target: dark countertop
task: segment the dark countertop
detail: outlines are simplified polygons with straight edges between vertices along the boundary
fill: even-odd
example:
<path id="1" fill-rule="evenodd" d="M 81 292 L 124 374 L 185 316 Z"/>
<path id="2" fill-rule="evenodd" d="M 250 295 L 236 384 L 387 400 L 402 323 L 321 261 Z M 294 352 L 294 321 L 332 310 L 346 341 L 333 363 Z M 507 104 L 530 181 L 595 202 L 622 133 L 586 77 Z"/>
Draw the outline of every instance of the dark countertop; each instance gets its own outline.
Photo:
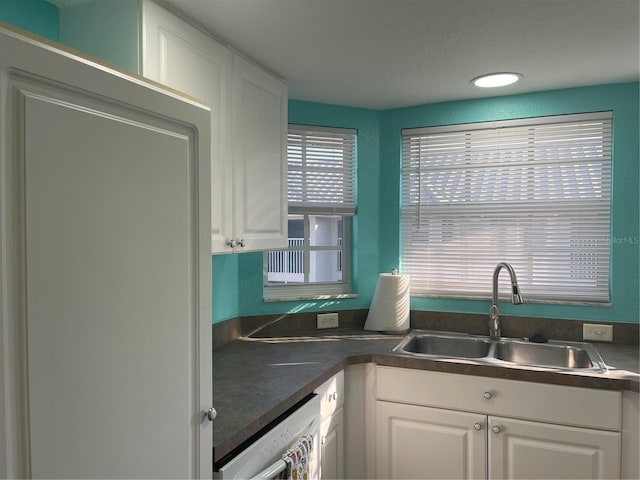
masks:
<path id="1" fill-rule="evenodd" d="M 218 461 L 309 394 L 326 380 L 350 364 L 373 362 L 382 365 L 555 384 L 603 389 L 640 391 L 640 370 L 637 346 L 595 344 L 610 371 L 604 374 L 551 371 L 518 366 L 508 367 L 484 364 L 467 360 L 433 360 L 392 353 L 392 349 L 399 343 L 403 335 L 386 335 L 358 330 L 332 330 L 329 332 L 278 338 L 242 338 L 213 350 L 213 403 L 218 413 L 214 422 L 214 462 Z"/>

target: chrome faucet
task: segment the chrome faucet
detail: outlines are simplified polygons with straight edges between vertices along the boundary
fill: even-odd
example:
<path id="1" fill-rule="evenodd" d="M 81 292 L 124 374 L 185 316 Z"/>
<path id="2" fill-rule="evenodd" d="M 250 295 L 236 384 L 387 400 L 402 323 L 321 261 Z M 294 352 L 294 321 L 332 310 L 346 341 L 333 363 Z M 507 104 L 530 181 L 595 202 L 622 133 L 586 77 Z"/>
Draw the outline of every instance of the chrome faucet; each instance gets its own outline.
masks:
<path id="1" fill-rule="evenodd" d="M 496 338 L 501 336 L 501 328 L 498 310 L 498 280 L 499 274 L 502 268 L 506 268 L 510 276 L 512 287 L 512 304 L 518 305 L 523 303 L 523 299 L 520 293 L 515 272 L 511 265 L 507 263 L 499 263 L 496 267 L 493 274 L 492 304 L 489 311 L 489 333 L 491 338 Z"/>

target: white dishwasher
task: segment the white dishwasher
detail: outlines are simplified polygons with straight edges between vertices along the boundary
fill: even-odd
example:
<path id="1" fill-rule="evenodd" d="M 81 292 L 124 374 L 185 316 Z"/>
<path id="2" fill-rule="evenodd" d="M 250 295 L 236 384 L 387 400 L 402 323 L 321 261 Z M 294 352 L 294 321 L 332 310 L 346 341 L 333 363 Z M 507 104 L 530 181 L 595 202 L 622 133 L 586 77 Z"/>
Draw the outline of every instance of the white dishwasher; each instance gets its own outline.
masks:
<path id="1" fill-rule="evenodd" d="M 312 437 L 312 451 L 309 457 L 309 480 L 319 480 L 319 462 L 320 448 L 319 441 L 320 411 L 320 396 L 312 395 L 308 400 L 290 413 L 278 423 L 266 431 L 242 451 L 228 460 L 223 460 L 221 465 L 217 465 L 212 478 L 225 480 L 230 479 L 269 479 L 276 478 L 285 470 L 287 465 L 282 458 L 289 448 L 297 442 L 303 436 L 308 435 Z"/>

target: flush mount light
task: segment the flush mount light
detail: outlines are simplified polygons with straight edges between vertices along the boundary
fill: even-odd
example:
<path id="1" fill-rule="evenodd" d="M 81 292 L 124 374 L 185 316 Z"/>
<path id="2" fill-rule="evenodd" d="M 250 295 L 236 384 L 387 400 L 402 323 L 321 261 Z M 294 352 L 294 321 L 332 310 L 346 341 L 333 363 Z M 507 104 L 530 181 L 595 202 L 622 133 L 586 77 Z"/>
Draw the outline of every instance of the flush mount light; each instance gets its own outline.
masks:
<path id="1" fill-rule="evenodd" d="M 507 72 L 503 72 L 499 73 L 495 73 L 483 75 L 472 80 L 472 82 L 475 86 L 483 88 L 491 88 L 500 87 L 512 84 L 516 82 L 522 78 L 522 74 Z"/>

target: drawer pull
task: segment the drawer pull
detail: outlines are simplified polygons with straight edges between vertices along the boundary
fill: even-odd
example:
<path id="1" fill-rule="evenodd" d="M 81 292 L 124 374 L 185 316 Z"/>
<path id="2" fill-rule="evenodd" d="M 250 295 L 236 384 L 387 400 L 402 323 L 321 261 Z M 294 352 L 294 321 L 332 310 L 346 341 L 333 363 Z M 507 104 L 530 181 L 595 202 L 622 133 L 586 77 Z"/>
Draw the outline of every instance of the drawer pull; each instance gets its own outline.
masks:
<path id="1" fill-rule="evenodd" d="M 487 391 L 483 393 L 483 397 L 486 399 L 491 399 L 492 397 L 492 393 L 488 391 Z"/>

